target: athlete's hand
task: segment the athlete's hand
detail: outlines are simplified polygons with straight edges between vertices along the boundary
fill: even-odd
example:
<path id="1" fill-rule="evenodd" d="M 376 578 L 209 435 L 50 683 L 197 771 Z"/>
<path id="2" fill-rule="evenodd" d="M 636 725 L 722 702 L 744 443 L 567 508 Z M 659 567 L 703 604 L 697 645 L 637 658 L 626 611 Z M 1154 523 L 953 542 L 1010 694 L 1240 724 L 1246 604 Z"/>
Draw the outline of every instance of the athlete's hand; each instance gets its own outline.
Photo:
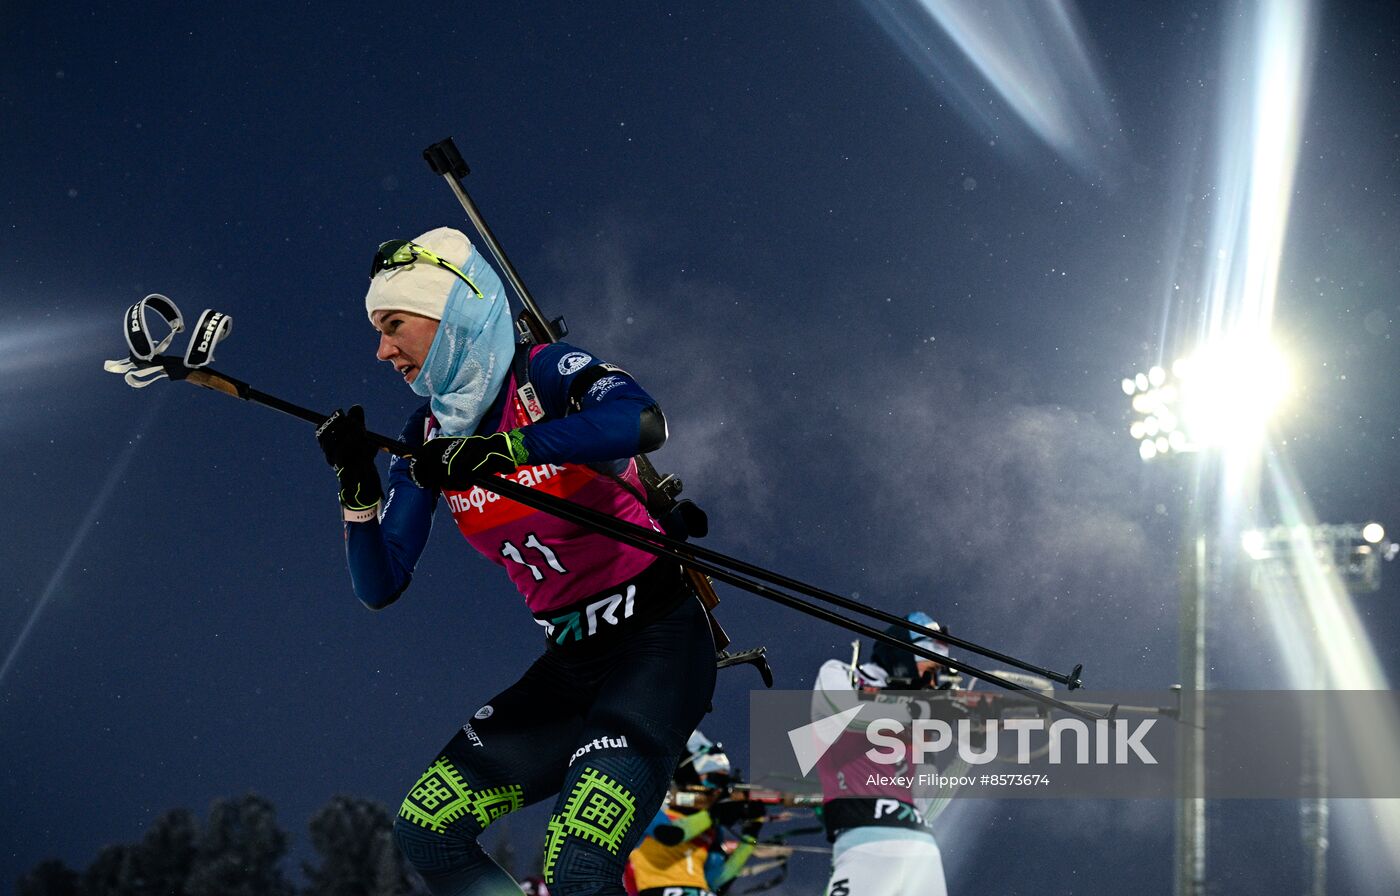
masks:
<path id="1" fill-rule="evenodd" d="M 766 814 L 766 809 L 763 803 L 750 800 L 725 800 L 710 807 L 709 811 L 711 816 L 717 825 L 728 826 L 743 821 L 748 822 L 764 818 Z"/>
<path id="2" fill-rule="evenodd" d="M 526 461 L 525 450 L 521 443 L 518 430 L 483 436 L 434 438 L 415 451 L 408 473 L 416 485 L 426 489 L 465 489 L 472 485 L 472 476 L 511 472 Z"/>
<path id="3" fill-rule="evenodd" d="M 675 846 L 681 843 L 684 838 L 684 832 L 682 828 L 676 825 L 668 824 L 657 825 L 652 835 L 660 844 L 667 846 Z"/>
<path id="4" fill-rule="evenodd" d="M 368 514 L 384 495 L 374 460 L 378 450 L 368 439 L 362 406 L 354 405 L 347 411 L 338 409 L 319 426 L 316 432 L 317 440 L 329 465 L 334 469 L 340 484 L 340 502 L 347 511 L 360 514 Z"/>

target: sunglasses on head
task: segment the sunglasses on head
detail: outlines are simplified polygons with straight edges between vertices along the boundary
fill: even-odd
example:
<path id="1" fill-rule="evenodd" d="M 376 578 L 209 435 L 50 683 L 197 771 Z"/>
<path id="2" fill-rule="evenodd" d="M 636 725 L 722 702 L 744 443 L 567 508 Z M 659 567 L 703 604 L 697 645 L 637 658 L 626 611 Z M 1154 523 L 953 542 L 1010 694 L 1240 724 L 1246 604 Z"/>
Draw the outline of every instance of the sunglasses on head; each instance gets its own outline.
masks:
<path id="1" fill-rule="evenodd" d="M 451 272 L 469 286 L 477 298 L 484 298 L 483 294 L 471 280 L 456 266 L 427 249 L 409 240 L 390 240 L 380 245 L 373 259 L 370 275 L 371 279 L 382 271 L 409 266 L 421 261 L 440 267 Z"/>

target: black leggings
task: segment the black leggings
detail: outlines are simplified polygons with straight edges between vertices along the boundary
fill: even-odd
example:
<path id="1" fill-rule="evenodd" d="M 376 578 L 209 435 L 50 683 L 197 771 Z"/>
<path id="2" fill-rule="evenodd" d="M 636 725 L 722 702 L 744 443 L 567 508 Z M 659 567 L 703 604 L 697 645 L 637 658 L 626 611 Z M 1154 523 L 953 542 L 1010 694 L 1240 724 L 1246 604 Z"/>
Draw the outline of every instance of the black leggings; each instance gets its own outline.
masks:
<path id="1" fill-rule="evenodd" d="M 519 681 L 484 704 L 439 754 L 405 799 L 394 827 L 396 842 L 436 896 L 519 896 L 520 888 L 481 849 L 476 838 L 491 822 L 517 809 L 558 794 L 546 831 L 543 874 L 553 896 L 623 896 L 622 876 L 626 859 L 662 801 L 688 737 L 707 709 L 715 683 L 715 649 L 704 610 L 689 594 L 674 610 L 654 621 L 616 630 L 604 643 L 550 650 L 534 662 Z"/>

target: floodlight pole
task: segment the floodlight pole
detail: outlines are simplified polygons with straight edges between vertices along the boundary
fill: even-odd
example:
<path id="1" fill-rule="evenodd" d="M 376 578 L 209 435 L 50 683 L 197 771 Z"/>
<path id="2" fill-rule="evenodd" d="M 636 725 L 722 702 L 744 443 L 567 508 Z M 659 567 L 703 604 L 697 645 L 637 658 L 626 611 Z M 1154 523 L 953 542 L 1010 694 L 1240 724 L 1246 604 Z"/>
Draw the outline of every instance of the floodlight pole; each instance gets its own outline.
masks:
<path id="1" fill-rule="evenodd" d="M 1314 707 L 1306 721 L 1306 731 L 1302 741 L 1302 770 L 1306 796 L 1300 800 L 1299 819 L 1308 896 L 1326 896 L 1330 806 L 1327 790 L 1327 764 L 1326 739 L 1321 711 Z M 1323 524 L 1310 526 L 1306 543 L 1308 551 L 1325 549 L 1325 555 L 1350 593 L 1374 591 L 1380 587 L 1381 562 L 1394 556 L 1382 529 L 1373 537 L 1367 536 L 1365 524 L 1347 523 L 1336 525 Z M 1256 534 L 1260 540 L 1258 551 L 1249 553 L 1255 565 L 1251 579 L 1258 588 L 1276 579 L 1278 569 L 1289 571 L 1286 576 L 1296 585 L 1297 543 L 1288 529 L 1280 526 Z M 1319 663 L 1314 671 L 1313 690 L 1331 690 L 1334 686 L 1327 663 Z M 1318 656 L 1322 653 L 1322 634 L 1314 629 L 1310 634 L 1310 651 Z M 1360 546 L 1366 547 L 1358 570 L 1351 568 Z"/>
<path id="2" fill-rule="evenodd" d="M 1330 805 L 1326 792 L 1327 782 L 1326 740 L 1320 709 L 1311 704 L 1303 725 L 1305 729 L 1300 741 L 1304 792 L 1313 794 L 1299 799 L 1299 823 L 1307 896 L 1325 896 L 1327 889 L 1327 860 Z M 1332 549 L 1334 563 L 1336 558 L 1335 541 L 1332 530 L 1341 527 L 1313 526 L 1307 542 L 1311 547 L 1324 540 Z M 1335 686 L 1329 675 L 1330 669 L 1326 663 L 1319 663 L 1313 671 L 1315 678 L 1311 686 L 1314 690 L 1330 690 Z M 1281 538 L 1276 544 L 1284 569 L 1295 569 L 1293 541 Z M 1314 629 L 1309 632 L 1309 652 L 1316 656 L 1322 653 L 1321 634 Z M 1261 561 L 1255 558 L 1256 572 Z"/>
<path id="3" fill-rule="evenodd" d="M 1206 896 L 1207 812 L 1205 793 L 1204 693 L 1206 689 L 1206 596 L 1214 584 L 1216 546 L 1209 536 L 1214 503 L 1206 498 L 1212 492 L 1199 486 L 1209 480 L 1213 454 L 1195 454 L 1196 487 L 1190 490 L 1179 547 L 1179 668 L 1182 721 L 1190 723 L 1177 726 L 1177 754 L 1173 882 L 1174 896 Z M 1130 431 L 1139 443 L 1144 461 L 1196 450 L 1188 440 L 1173 442 L 1154 428 L 1140 429 L 1148 416 L 1160 420 L 1175 418 L 1174 409 L 1167 407 L 1161 387 L 1171 378 L 1162 367 L 1123 381 L 1124 392 L 1133 400 L 1133 410 L 1138 417 Z"/>
<path id="4" fill-rule="evenodd" d="M 1179 896 L 1206 896 L 1206 806 L 1204 782 L 1204 693 L 1206 688 L 1205 597 L 1211 582 L 1212 560 L 1209 541 L 1198 504 L 1193 504 L 1180 552 L 1182 560 L 1179 630 L 1179 673 L 1181 680 L 1181 719 L 1192 723 L 1177 726 L 1177 787 L 1175 841 L 1174 892 Z"/>

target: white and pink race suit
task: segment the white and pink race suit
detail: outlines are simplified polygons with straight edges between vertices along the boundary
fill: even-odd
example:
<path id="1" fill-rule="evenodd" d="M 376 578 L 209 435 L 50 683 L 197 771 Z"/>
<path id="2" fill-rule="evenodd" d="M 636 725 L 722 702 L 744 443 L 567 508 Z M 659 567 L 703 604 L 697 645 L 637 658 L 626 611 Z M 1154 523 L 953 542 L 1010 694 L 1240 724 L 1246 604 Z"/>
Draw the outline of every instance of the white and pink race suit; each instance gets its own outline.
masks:
<path id="1" fill-rule="evenodd" d="M 823 790 L 823 821 L 833 845 L 833 868 L 825 896 L 947 896 L 940 851 L 924 817 L 929 801 L 913 797 L 915 775 L 935 770 L 903 762 L 893 765 L 875 762 L 870 756 L 871 745 L 858 719 L 828 748 L 816 766 Z M 812 716 L 815 722 L 858 705 L 862 690 L 877 690 L 886 684 L 887 674 L 881 667 L 868 663 L 854 669 L 848 664 L 833 658 L 820 667 L 813 695 Z M 883 715 L 905 721 L 907 737 L 909 715 L 890 703 Z"/>

